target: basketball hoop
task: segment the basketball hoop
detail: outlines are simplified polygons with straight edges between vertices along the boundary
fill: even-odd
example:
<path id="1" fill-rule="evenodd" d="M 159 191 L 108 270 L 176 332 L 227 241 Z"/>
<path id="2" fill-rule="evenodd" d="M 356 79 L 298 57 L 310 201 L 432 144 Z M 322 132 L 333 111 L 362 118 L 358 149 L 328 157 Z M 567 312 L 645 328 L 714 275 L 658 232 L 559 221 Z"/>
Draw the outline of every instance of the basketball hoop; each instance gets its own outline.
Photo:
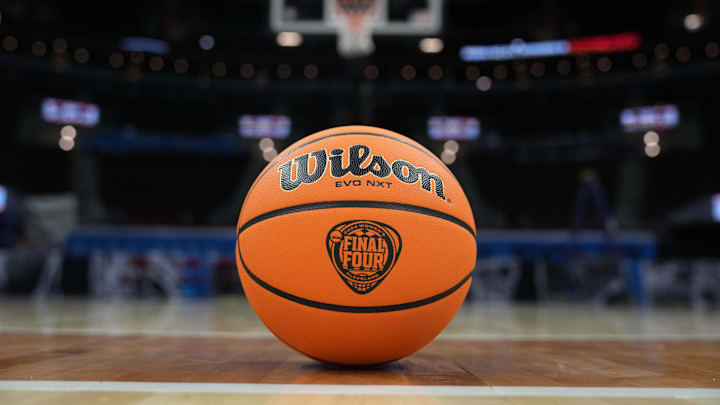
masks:
<path id="1" fill-rule="evenodd" d="M 270 0 L 270 28 L 277 33 L 299 33 L 305 35 L 338 35 L 337 45 L 338 53 L 345 58 L 361 57 L 374 53 L 373 36 L 436 36 L 442 27 L 442 0 L 404 1 L 393 2 L 393 16 L 389 10 L 390 0 L 322 0 L 310 1 L 288 0 Z"/>
<path id="2" fill-rule="evenodd" d="M 338 37 L 338 52 L 343 56 L 348 58 L 365 56 L 374 53 L 374 44 L 372 40 L 372 32 L 380 14 L 379 0 L 332 0 L 332 12 L 331 14 L 336 26 Z"/>

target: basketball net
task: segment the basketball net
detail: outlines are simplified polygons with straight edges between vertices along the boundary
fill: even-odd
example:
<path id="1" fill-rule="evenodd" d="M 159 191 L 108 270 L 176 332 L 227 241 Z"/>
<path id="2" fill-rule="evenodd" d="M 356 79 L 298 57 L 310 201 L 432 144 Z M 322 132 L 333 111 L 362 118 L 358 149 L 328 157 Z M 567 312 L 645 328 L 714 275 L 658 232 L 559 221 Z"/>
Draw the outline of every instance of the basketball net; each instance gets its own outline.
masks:
<path id="1" fill-rule="evenodd" d="M 332 14 L 336 24 L 338 36 L 338 52 L 346 58 L 359 57 L 368 55 L 373 53 L 375 48 L 372 38 L 372 31 L 378 18 L 380 11 L 378 0 L 332 0 L 333 9 Z"/>

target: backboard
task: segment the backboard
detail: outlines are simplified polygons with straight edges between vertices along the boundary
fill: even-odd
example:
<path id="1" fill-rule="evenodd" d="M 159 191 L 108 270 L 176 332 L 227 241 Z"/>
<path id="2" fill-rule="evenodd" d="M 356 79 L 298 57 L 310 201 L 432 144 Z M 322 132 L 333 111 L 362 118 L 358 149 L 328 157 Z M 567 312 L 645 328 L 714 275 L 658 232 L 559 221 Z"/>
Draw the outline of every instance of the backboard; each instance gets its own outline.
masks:
<path id="1" fill-rule="evenodd" d="M 442 0 L 373 0 L 374 9 L 367 28 L 368 33 L 380 35 L 413 36 L 433 35 L 439 33 L 442 27 Z M 271 0 L 270 21 L 271 29 L 276 32 L 296 32 L 304 34 L 335 35 L 340 35 L 339 51 L 344 54 L 341 43 L 346 21 L 338 15 L 338 5 L 343 0 Z M 357 50 L 361 54 L 372 53 L 371 47 L 363 51 Z M 363 2 L 356 0 L 359 4 Z"/>

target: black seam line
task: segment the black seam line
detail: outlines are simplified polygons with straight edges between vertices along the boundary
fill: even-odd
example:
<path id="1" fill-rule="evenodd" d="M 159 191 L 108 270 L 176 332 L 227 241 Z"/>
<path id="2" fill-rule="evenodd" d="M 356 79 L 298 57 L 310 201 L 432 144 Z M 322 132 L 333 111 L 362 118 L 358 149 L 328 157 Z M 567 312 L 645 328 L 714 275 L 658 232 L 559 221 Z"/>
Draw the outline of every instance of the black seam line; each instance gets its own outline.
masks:
<path id="1" fill-rule="evenodd" d="M 310 203 L 287 207 L 267 212 L 259 215 L 249 220 L 238 229 L 238 236 L 245 230 L 251 226 L 262 221 L 278 216 L 300 212 L 323 209 L 344 208 L 348 208 L 352 207 L 359 208 L 373 208 L 397 210 L 411 212 L 436 217 L 456 224 L 467 230 L 475 237 L 475 233 L 471 226 L 458 218 L 448 214 L 428 208 L 412 205 L 400 203 L 373 201 L 362 201 L 351 200 L 347 201 L 334 201 Z"/>
<path id="2" fill-rule="evenodd" d="M 435 302 L 447 297 L 462 287 L 472 276 L 472 271 L 465 276 L 460 282 L 443 292 L 433 296 L 423 299 L 406 303 L 390 305 L 376 306 L 349 306 L 325 303 L 311 300 L 296 296 L 276 288 L 262 280 L 249 270 L 242 256 L 238 242 L 236 246 L 239 257 L 245 271 L 256 283 L 268 291 L 285 299 L 307 306 L 315 308 L 337 312 L 358 313 L 378 313 L 400 311 L 424 306 Z"/>
<path id="3" fill-rule="evenodd" d="M 308 142 L 298 146 L 287 152 L 278 158 L 274 159 L 274 162 L 264 169 L 252 185 L 250 192 L 254 187 L 254 186 L 268 171 L 274 167 L 283 159 L 298 150 L 304 147 L 319 141 L 335 137 L 351 135 L 364 135 L 375 136 L 390 139 L 407 145 L 416 149 L 432 159 L 448 172 L 451 176 L 452 174 L 443 163 L 438 160 L 435 156 L 419 147 L 418 146 L 400 139 L 388 135 L 366 132 L 349 132 L 347 133 L 340 133 L 328 135 Z"/>

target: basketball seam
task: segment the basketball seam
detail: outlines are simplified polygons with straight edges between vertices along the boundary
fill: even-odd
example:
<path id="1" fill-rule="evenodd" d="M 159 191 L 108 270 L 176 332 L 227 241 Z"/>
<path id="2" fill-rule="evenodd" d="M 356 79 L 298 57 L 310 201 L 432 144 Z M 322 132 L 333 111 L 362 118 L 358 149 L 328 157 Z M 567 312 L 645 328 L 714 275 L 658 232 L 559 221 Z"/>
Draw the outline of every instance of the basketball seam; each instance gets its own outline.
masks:
<path id="1" fill-rule="evenodd" d="M 424 207 L 401 203 L 360 200 L 347 200 L 345 201 L 330 201 L 310 203 L 287 207 L 274 210 L 256 216 L 245 222 L 238 230 L 237 234 L 238 236 L 246 229 L 255 224 L 274 217 L 300 212 L 322 209 L 345 208 L 372 208 L 387 209 L 411 212 L 423 215 L 431 216 L 451 222 L 469 231 L 474 238 L 476 233 L 471 226 L 462 220 L 449 214 L 439 211 Z"/>
<path id="2" fill-rule="evenodd" d="M 406 303 L 376 306 L 350 306 L 326 303 L 307 299 L 283 291 L 269 284 L 250 271 L 243 259 L 238 239 L 236 243 L 237 253 L 244 270 L 249 277 L 257 284 L 269 292 L 293 302 L 303 305 L 315 308 L 337 312 L 358 313 L 376 313 L 393 312 L 411 309 L 431 304 L 449 296 L 462 287 L 472 276 L 472 270 L 456 284 L 448 289 L 438 294 L 419 300 Z"/>

